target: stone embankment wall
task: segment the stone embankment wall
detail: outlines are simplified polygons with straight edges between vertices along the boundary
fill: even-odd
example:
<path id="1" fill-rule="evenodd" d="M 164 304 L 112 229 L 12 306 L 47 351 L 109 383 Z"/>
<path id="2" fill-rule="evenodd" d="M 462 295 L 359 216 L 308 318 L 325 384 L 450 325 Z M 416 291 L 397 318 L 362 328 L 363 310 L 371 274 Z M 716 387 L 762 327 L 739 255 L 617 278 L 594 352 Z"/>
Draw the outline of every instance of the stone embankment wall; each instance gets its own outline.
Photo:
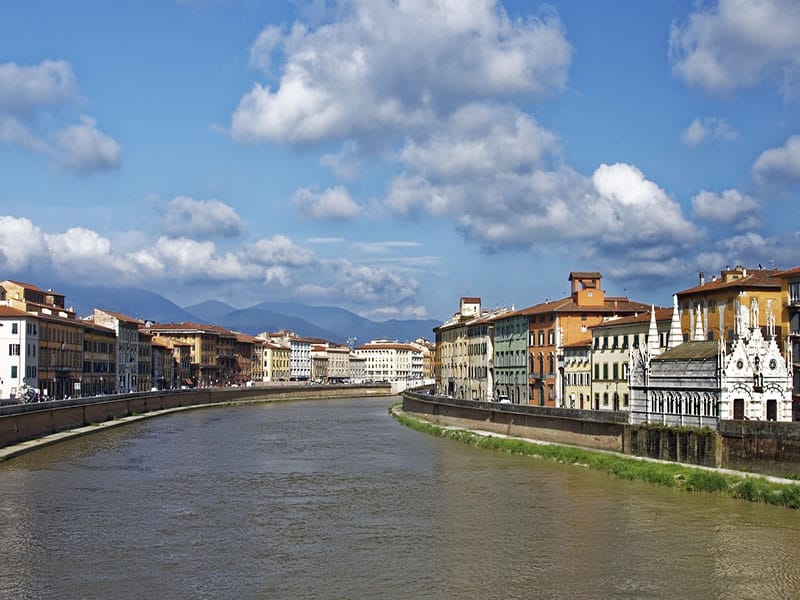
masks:
<path id="1" fill-rule="evenodd" d="M 279 401 L 300 399 L 381 396 L 391 396 L 391 386 L 379 385 L 308 386 L 304 385 L 290 386 L 198 389 L 73 399 L 51 402 L 4 406 L 0 407 L 0 448 L 54 433 L 114 419 L 166 409 L 214 404 Z"/>
<path id="2" fill-rule="evenodd" d="M 773 475 L 800 475 L 800 422 L 730 421 L 721 421 L 719 432 L 723 440 L 723 464 L 729 468 L 760 472 Z"/>
<path id="3" fill-rule="evenodd" d="M 545 407 L 479 402 L 437 397 L 406 391 L 403 395 L 403 410 L 416 413 L 437 424 L 485 430 L 497 433 L 558 443 L 575 445 L 604 450 L 623 451 L 623 444 L 626 416 L 622 413 L 585 411 L 573 409 L 556 409 Z"/>
<path id="4" fill-rule="evenodd" d="M 748 421 L 721 421 L 719 431 L 651 425 L 629 425 L 626 413 L 586 411 L 468 401 L 431 396 L 406 391 L 403 395 L 403 410 L 415 413 L 434 423 L 482 430 L 539 440 L 621 452 L 632 455 L 711 467 L 721 467 L 780 476 L 800 476 L 800 422 L 787 423 Z"/>

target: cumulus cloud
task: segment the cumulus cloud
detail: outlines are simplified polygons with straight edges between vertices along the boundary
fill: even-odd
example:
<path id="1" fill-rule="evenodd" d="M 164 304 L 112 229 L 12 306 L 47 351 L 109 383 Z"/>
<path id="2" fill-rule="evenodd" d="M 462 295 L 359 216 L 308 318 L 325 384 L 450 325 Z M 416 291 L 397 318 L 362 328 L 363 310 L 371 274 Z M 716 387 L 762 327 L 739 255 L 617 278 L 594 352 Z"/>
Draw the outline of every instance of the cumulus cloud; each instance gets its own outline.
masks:
<path id="1" fill-rule="evenodd" d="M 53 151 L 47 142 L 40 138 L 28 127 L 21 122 L 15 117 L 9 115 L 3 116 L 0 115 L 0 142 L 11 145 L 18 145 L 30 151 L 41 154 L 51 155 Z"/>
<path id="2" fill-rule="evenodd" d="M 392 2 L 388 0 L 355 0 L 343 3 L 337 12 L 338 20 L 313 28 L 298 23 L 278 41 L 273 28 L 264 31 L 251 48 L 251 64 L 265 64 L 276 46 L 280 43 L 286 59 L 276 90 L 258 83 L 242 98 L 232 117 L 231 133 L 237 141 L 267 140 L 300 144 L 424 128 L 466 103 L 487 98 L 533 98 L 563 88 L 572 54 L 559 19 L 550 13 L 539 18 L 510 19 L 498 3 L 491 0 L 480 2 Z"/>
<path id="3" fill-rule="evenodd" d="M 12 272 L 19 272 L 27 268 L 47 254 L 47 249 L 44 236 L 41 230 L 28 219 L 8 216 L 0 216 L 0 229 L 3 233 L 0 237 L 0 265 Z"/>
<path id="4" fill-rule="evenodd" d="M 297 245 L 288 237 L 284 235 L 276 235 L 271 238 L 262 238 L 255 243 L 245 247 L 244 251 L 249 260 L 257 264 L 269 266 L 307 266 L 318 260 L 312 251 Z"/>
<path id="5" fill-rule="evenodd" d="M 741 264 L 746 265 L 757 265 L 761 263 L 764 267 L 778 265 L 795 265 L 800 264 L 800 241 L 797 233 L 793 234 L 784 233 L 773 236 L 765 236 L 756 232 L 745 233 L 717 240 L 713 249 L 698 256 L 698 266 L 701 270 L 708 269 L 710 265 L 715 265 L 717 269 L 725 265 Z"/>
<path id="6" fill-rule="evenodd" d="M 755 179 L 761 183 L 774 183 L 779 184 L 800 182 L 800 135 L 795 135 L 790 137 L 782 147 L 769 149 L 761 153 L 754 164 L 752 169 Z"/>
<path id="7" fill-rule="evenodd" d="M 451 219 L 467 238 L 491 249 L 556 245 L 579 247 L 586 256 L 624 257 L 634 247 L 640 257 L 651 253 L 654 260 L 664 260 L 698 238 L 699 232 L 683 215 L 679 204 L 634 166 L 626 164 L 602 165 L 588 178 L 563 165 L 555 136 L 537 124 L 529 115 L 503 107 L 480 106 L 464 108 L 426 140 L 409 142 L 399 156 L 405 170 L 393 180 L 384 202 L 392 212 L 414 218 L 425 214 Z"/>
<path id="8" fill-rule="evenodd" d="M 702 120 L 696 117 L 682 134 L 682 140 L 684 144 L 690 147 L 694 147 L 708 141 L 719 140 L 728 141 L 736 139 L 739 133 L 729 125 L 725 119 L 713 117 L 708 117 Z"/>
<path id="9" fill-rule="evenodd" d="M 211 237 L 229 237 L 241 235 L 243 229 L 243 223 L 234 208 L 216 199 L 202 200 L 196 200 L 189 197 L 179 196 L 170 201 L 158 207 L 163 216 L 161 225 L 164 232 L 172 236 Z"/>
<path id="10" fill-rule="evenodd" d="M 758 202 L 753 198 L 734 189 L 729 189 L 719 195 L 703 190 L 692 199 L 693 212 L 696 217 L 724 225 L 728 225 L 740 230 L 751 229 L 758 225 L 758 221 L 753 213 L 759 208 Z"/>
<path id="11" fill-rule="evenodd" d="M 343 186 L 337 186 L 321 192 L 308 188 L 297 189 L 292 199 L 292 205 L 308 217 L 316 221 L 327 220 L 351 220 L 356 218 L 362 209 L 350 196 Z"/>
<path id="12" fill-rule="evenodd" d="M 366 304 L 389 299 L 394 305 L 412 301 L 420 285 L 415 278 L 408 278 L 389 268 L 377 266 L 356 265 L 345 259 L 324 261 L 328 277 L 326 286 L 319 281 L 298 289 L 299 293 L 305 294 L 311 299 L 321 299 L 339 296 L 346 301 Z"/>
<path id="13" fill-rule="evenodd" d="M 68 62 L 45 60 L 37 65 L 20 66 L 15 63 L 0 63 L 0 143 L 18 146 L 38 154 L 45 155 L 61 166 L 82 174 L 116 169 L 121 166 L 122 152 L 118 142 L 97 128 L 96 120 L 88 116 L 81 116 L 78 124 L 61 126 L 64 110 L 77 98 L 78 92 L 77 80 Z"/>
<path id="14" fill-rule="evenodd" d="M 59 105 L 76 97 L 78 88 L 76 78 L 70 65 L 64 61 L 45 60 L 37 65 L 21 66 L 14 63 L 0 63 L 0 112 L 16 114 L 28 113 L 42 107 Z"/>
<path id="15" fill-rule="evenodd" d="M 793 87 L 800 72 L 800 4 L 792 0 L 721 0 L 709 6 L 702 3 L 683 23 L 673 23 L 670 36 L 670 53 L 674 73 L 689 83 L 716 93 L 724 93 L 755 86 L 767 80 L 775 82 L 785 91 Z"/>
<path id="16" fill-rule="evenodd" d="M 84 173 L 113 170 L 119 168 L 122 163 L 122 152 L 118 143 L 113 139 L 98 129 L 93 118 L 86 116 L 82 116 L 79 124 L 69 126 L 55 134 L 56 145 L 61 151 L 61 160 L 65 166 L 77 172 Z"/>
<path id="17" fill-rule="evenodd" d="M 109 239 L 88 228 L 78 227 L 61 232 L 44 232 L 28 219 L 0 215 L 0 270 L 10 276 L 35 272 L 44 278 L 106 280 L 122 285 L 152 285 L 167 281 L 172 285 L 225 285 L 225 289 L 236 289 L 253 296 L 275 293 L 302 299 L 328 301 L 333 297 L 358 306 L 412 305 L 419 285 L 416 279 L 403 274 L 403 269 L 390 265 L 354 264 L 346 258 L 321 260 L 310 250 L 281 235 L 260 239 L 253 243 L 225 250 L 209 240 L 162 236 L 154 240 L 139 239 L 139 246 L 122 251 Z"/>
<path id="18" fill-rule="evenodd" d="M 281 42 L 283 35 L 279 27 L 273 26 L 269 26 L 260 32 L 256 39 L 250 47 L 249 60 L 250 66 L 266 70 L 270 67 L 272 60 L 272 55 L 273 51 Z"/>

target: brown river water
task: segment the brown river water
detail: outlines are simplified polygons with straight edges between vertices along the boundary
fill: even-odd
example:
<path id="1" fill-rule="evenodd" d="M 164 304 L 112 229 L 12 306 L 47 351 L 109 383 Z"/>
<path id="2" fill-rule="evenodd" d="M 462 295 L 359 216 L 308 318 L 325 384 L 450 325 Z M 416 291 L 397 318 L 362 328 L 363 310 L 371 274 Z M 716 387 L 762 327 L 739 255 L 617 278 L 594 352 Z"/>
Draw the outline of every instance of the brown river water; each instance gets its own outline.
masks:
<path id="1" fill-rule="evenodd" d="M 221 407 L 177 413 L 75 439 L 0 463 L 0 598 L 478 598 L 800 598 L 800 512 L 623 481 L 586 469 L 485 450 L 415 432 L 396 423 L 388 413 L 389 399 L 354 399 Z"/>

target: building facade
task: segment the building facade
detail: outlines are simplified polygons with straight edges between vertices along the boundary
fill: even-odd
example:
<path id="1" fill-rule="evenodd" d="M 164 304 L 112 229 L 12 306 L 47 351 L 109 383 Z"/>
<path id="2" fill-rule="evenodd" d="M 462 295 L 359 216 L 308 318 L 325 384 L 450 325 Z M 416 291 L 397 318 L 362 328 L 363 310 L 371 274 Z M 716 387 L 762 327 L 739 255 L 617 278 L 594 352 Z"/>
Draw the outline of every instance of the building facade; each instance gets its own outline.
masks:
<path id="1" fill-rule="evenodd" d="M 768 321 L 766 338 L 758 324 L 758 300 L 752 297 L 748 321 L 740 314 L 730 346 L 723 340 L 685 342 L 663 352 L 645 347 L 632 354 L 630 371 L 631 405 L 630 422 L 635 423 L 655 423 L 678 426 L 718 428 L 719 420 L 745 420 L 789 421 L 792 417 L 792 393 L 790 369 L 780 351 L 773 321 Z"/>

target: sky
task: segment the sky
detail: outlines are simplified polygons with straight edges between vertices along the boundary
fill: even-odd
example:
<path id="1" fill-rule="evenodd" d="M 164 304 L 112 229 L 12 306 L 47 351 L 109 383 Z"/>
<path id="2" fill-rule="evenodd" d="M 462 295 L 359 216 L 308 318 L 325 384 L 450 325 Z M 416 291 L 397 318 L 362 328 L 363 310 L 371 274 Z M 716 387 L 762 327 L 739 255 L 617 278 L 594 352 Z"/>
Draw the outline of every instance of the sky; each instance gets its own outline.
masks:
<path id="1" fill-rule="evenodd" d="M 484 307 L 528 306 L 568 294 L 570 271 L 600 271 L 605 293 L 668 306 L 672 295 L 729 266 L 790 268 L 800 264 L 800 5 L 794 0 L 630 1 L 355 0 L 351 1 L 143 0 L 137 2 L 8 0 L 0 8 L 0 276 L 50 288 L 62 282 L 150 289 L 183 306 L 214 298 L 240 308 L 269 300 L 344 307 L 374 320 L 420 318 L 444 320 L 457 311 L 460 296 L 480 296 Z"/>

